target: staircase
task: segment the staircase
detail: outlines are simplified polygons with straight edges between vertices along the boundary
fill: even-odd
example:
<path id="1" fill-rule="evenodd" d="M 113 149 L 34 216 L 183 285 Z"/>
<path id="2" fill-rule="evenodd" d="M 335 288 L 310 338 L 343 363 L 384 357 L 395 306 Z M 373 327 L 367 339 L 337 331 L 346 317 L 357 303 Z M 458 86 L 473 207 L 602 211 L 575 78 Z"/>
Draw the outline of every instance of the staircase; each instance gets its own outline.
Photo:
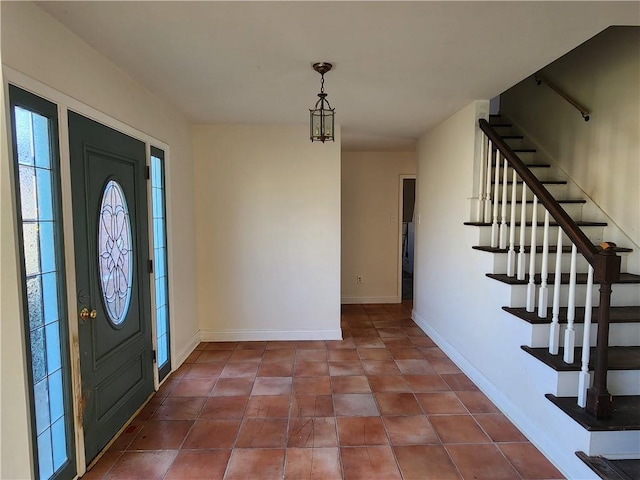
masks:
<path id="1" fill-rule="evenodd" d="M 600 245 L 607 222 L 581 218 L 587 200 L 580 198 L 567 198 L 568 181 L 558 169 L 537 159 L 536 151 L 502 116 L 490 116 L 488 129 L 481 126 L 487 136 L 484 147 L 485 169 L 481 179 L 477 221 L 464 223 L 478 229 L 479 245 L 472 247 L 483 255 L 491 255 L 492 271 L 485 273 L 490 280 L 506 286 L 503 310 L 531 328 L 529 344 L 521 346 L 522 355 L 529 357 L 530 373 L 541 379 L 547 390 L 540 393 L 582 429 L 588 451 L 574 453 L 602 478 L 621 479 L 640 478 L 640 326 L 640 274 L 625 272 L 628 255 L 640 255 L 624 245 Z M 598 319 L 602 320 L 598 282 L 591 286 L 590 265 L 583 255 L 572 253 L 572 242 L 566 231 L 558 237 L 558 214 L 542 205 L 543 197 L 534 199 L 530 189 L 523 198 L 523 176 L 514 173 L 511 162 L 504 168 L 509 154 L 500 147 L 504 144 L 514 153 L 576 224 L 598 257 L 619 255 L 621 268 L 612 285 L 608 323 L 598 337 Z M 596 385 L 586 398 L 586 387 L 594 383 L 594 376 L 612 396 L 610 404 Z M 596 364 L 606 355 L 609 366 L 595 374 Z M 489 130 L 501 138 L 492 142 Z M 598 353 L 596 347 L 604 338 L 605 344 Z M 585 322 L 589 324 L 588 335 L 583 336 Z M 605 404 L 594 407 L 594 397 Z M 585 307 L 591 301 L 593 308 Z"/>

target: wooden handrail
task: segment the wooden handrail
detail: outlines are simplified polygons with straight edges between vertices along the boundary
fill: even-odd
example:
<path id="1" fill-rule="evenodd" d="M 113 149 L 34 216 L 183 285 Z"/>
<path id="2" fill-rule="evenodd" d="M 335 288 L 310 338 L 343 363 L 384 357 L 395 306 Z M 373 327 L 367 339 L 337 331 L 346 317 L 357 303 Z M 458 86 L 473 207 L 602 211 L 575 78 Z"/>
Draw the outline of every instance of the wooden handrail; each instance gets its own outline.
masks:
<path id="1" fill-rule="evenodd" d="M 538 74 L 535 74 L 534 77 L 537 85 L 544 83 L 556 93 L 570 104 L 579 111 L 585 121 L 588 122 L 590 118 L 590 114 L 589 110 L 584 107 L 563 91 L 553 83 L 544 77 Z"/>
<path id="2" fill-rule="evenodd" d="M 510 165 L 538 198 L 567 235 L 576 246 L 578 250 L 587 260 L 591 264 L 596 268 L 596 262 L 595 258 L 598 254 L 598 250 L 579 227 L 546 188 L 537 178 L 485 119 L 480 119 L 479 122 L 481 129 L 498 149 L 507 160 Z"/>

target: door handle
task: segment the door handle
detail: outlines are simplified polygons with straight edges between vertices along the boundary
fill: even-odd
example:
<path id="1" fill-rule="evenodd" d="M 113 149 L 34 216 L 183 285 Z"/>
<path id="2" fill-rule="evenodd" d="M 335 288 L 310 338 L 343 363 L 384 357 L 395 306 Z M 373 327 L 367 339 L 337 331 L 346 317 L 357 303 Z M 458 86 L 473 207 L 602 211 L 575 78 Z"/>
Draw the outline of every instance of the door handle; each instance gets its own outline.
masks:
<path id="1" fill-rule="evenodd" d="M 87 307 L 83 307 L 79 313 L 80 319 L 84 322 L 88 320 L 89 319 L 95 319 L 97 316 L 97 311 L 94 309 L 90 311 Z"/>

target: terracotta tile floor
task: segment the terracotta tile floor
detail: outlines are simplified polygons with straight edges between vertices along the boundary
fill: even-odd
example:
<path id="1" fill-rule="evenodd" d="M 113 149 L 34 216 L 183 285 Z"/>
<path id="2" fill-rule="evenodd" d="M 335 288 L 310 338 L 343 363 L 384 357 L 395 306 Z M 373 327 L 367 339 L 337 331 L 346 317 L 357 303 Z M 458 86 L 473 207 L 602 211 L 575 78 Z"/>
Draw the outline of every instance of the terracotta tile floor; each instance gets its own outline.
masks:
<path id="1" fill-rule="evenodd" d="M 541 454 L 410 319 L 410 305 L 344 305 L 342 317 L 343 341 L 305 341 L 202 343 L 167 381 L 84 479 L 230 479 L 250 480 L 273 479 L 369 479 L 558 479 L 562 476 Z"/>

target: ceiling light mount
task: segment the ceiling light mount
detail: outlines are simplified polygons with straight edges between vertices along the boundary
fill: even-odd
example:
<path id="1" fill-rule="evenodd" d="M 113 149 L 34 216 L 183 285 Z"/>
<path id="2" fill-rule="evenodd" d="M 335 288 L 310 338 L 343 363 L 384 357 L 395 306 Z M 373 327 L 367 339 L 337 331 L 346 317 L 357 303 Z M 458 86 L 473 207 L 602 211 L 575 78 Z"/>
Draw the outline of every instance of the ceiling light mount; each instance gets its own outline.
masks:
<path id="1" fill-rule="evenodd" d="M 332 69 L 332 64 L 327 62 L 317 62 L 319 63 L 314 63 L 312 67 L 315 71 L 323 75 Z"/>
<path id="2" fill-rule="evenodd" d="M 327 62 L 313 63 L 312 68 L 321 75 L 321 89 L 318 95 L 319 99 L 316 103 L 313 109 L 310 109 L 310 138 L 312 142 L 319 141 L 323 143 L 326 141 L 334 141 L 334 113 L 335 109 L 331 108 L 328 100 L 326 99 L 327 95 L 324 91 L 324 74 L 331 70 L 333 65 Z"/>

